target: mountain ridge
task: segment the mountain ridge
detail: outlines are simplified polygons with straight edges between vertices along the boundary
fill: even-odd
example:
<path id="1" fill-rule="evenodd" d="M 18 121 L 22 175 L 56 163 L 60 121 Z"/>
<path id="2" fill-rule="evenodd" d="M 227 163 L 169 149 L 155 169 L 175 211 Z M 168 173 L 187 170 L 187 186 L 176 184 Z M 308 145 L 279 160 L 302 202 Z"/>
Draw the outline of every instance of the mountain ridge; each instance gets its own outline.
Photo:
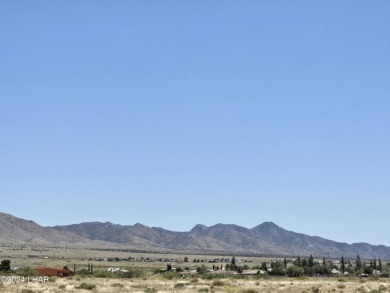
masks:
<path id="1" fill-rule="evenodd" d="M 233 224 L 216 224 L 209 227 L 201 224 L 196 225 L 188 232 L 177 232 L 158 227 L 149 227 L 139 223 L 132 225 L 122 225 L 109 222 L 86 222 L 77 224 L 48 227 L 43 227 L 32 221 L 19 218 L 0 212 L 0 243 L 9 243 L 51 245 L 83 245 L 111 247 L 119 247 L 133 249 L 141 249 L 145 251 L 171 251 L 187 253 L 217 254 L 242 254 L 284 256 L 307 256 L 311 254 L 318 257 L 337 257 L 355 258 L 358 253 L 363 258 L 373 258 L 390 259 L 390 247 L 383 245 L 372 245 L 364 242 L 350 244 L 333 241 L 317 236 L 311 236 L 286 230 L 272 222 L 264 222 L 252 228 L 248 228 Z"/>
<path id="2" fill-rule="evenodd" d="M 270 221 L 259 224 L 251 229 L 234 224 L 223 224 L 219 223 L 211 226 L 206 226 L 202 224 L 196 224 L 189 232 L 178 232 L 172 231 L 159 227 L 148 227 L 141 224 L 130 225 L 118 225 L 117 228 L 126 230 L 126 235 L 130 238 L 124 239 L 122 243 L 131 242 L 133 237 L 139 237 L 147 240 L 153 243 L 157 247 L 174 250 L 183 250 L 201 252 L 208 252 L 245 253 L 267 255 L 295 256 L 299 255 L 303 256 L 312 254 L 318 256 L 339 257 L 343 256 L 353 258 L 358 254 L 362 257 L 371 258 L 375 258 L 379 257 L 390 259 L 390 247 L 383 245 L 373 245 L 366 243 L 354 243 L 350 244 L 326 239 L 319 236 L 312 236 L 287 230 Z M 77 232 L 70 227 L 70 225 L 51 227 L 62 231 Z M 88 233 L 79 235 L 88 238 L 90 237 L 91 230 L 89 228 Z M 143 225 L 142 233 L 141 234 L 137 226 Z M 110 233 L 122 233 L 119 229 Z M 74 224 L 82 226 L 84 224 Z M 98 229 L 99 224 L 95 229 Z"/>

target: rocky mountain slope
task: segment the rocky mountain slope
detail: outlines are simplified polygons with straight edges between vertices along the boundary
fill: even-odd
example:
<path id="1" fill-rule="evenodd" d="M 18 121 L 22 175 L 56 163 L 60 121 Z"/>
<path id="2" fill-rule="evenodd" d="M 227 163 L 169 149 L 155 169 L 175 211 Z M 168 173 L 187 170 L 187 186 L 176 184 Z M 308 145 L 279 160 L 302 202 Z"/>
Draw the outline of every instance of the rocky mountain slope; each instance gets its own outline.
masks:
<path id="1" fill-rule="evenodd" d="M 75 233 L 86 238 L 136 245 L 142 243 L 145 247 L 150 246 L 174 250 L 217 253 L 243 253 L 284 256 L 294 256 L 298 255 L 305 256 L 312 254 L 318 256 L 340 257 L 342 255 L 353 258 L 358 254 L 364 258 L 375 258 L 390 259 L 390 247 L 382 246 L 376 246 L 364 243 L 349 244 L 337 242 L 314 236 L 310 236 L 286 230 L 271 222 L 266 222 L 251 229 L 234 225 L 219 224 L 209 227 L 202 225 L 196 225 L 190 232 L 176 232 L 154 227 L 149 228 L 141 224 L 136 224 L 132 226 L 125 226 L 108 223 L 94 222 L 52 227 L 60 231 Z"/>
<path id="2" fill-rule="evenodd" d="M 55 246 L 74 246 L 136 249 L 145 251 L 179 251 L 189 253 L 255 254 L 260 255 L 291 256 L 307 256 L 311 254 L 318 257 L 322 256 L 355 258 L 358 253 L 363 258 L 375 258 L 390 259 L 390 248 L 382 245 L 376 246 L 365 243 L 350 244 L 337 242 L 318 237 L 288 231 L 271 222 L 266 222 L 250 229 L 236 225 L 217 224 L 209 227 L 199 224 L 187 232 L 176 232 L 154 227 L 148 227 L 141 224 L 129 225 L 118 225 L 107 222 L 91 222 L 64 226 L 42 227 L 34 222 L 18 218 L 8 214 L 0 213 L 0 243 L 23 244 Z"/>
<path id="3" fill-rule="evenodd" d="M 25 245 L 30 245 L 53 246 L 58 247 L 73 246 L 78 247 L 106 247 L 108 243 L 99 240 L 92 240 L 70 232 L 62 231 L 48 227 L 43 227 L 30 220 L 21 219 L 5 213 L 0 213 L 0 244 Z M 112 247 L 118 245 L 113 243 L 109 243 Z"/>

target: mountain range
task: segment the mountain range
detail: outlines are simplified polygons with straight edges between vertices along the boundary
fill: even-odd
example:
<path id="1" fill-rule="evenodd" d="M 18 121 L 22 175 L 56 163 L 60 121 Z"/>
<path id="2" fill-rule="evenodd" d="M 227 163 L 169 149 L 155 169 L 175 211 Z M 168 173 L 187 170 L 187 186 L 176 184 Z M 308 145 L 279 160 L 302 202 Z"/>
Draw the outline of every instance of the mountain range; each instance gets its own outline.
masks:
<path id="1" fill-rule="evenodd" d="M 143 247 L 160 248 L 178 251 L 191 251 L 199 253 L 229 253 L 252 254 L 283 256 L 307 256 L 311 254 L 316 256 L 341 257 L 355 258 L 357 254 L 365 258 L 375 258 L 390 259 L 390 248 L 383 245 L 376 246 L 365 243 L 358 243 L 350 244 L 337 242 L 314 236 L 310 236 L 286 230 L 271 222 L 265 222 L 251 229 L 231 224 L 218 224 L 208 227 L 198 224 L 188 232 L 176 232 L 154 227 L 148 227 L 138 223 L 132 226 L 117 225 L 109 222 L 102 223 L 98 222 L 85 223 L 63 226 L 56 226 L 51 228 L 64 232 L 70 232 L 89 239 L 126 244 L 136 245 L 142 243 Z"/>
<path id="2" fill-rule="evenodd" d="M 43 227 L 31 221 L 21 219 L 4 213 L 0 213 L 0 243 L 16 243 L 54 245 L 82 245 L 112 247 L 125 247 L 131 249 L 137 249 L 145 251 L 171 251 L 187 253 L 218 254 L 246 254 L 274 256 L 307 256 L 311 254 L 318 257 L 340 257 L 355 258 L 358 253 L 363 258 L 375 258 L 390 259 L 390 247 L 382 245 L 372 245 L 365 243 L 356 243 L 352 244 L 342 243 L 315 236 L 311 236 L 286 230 L 271 222 L 265 222 L 251 229 L 231 224 L 217 224 L 209 227 L 199 224 L 187 232 L 176 232 L 157 227 L 148 227 L 138 223 L 134 225 L 120 225 L 107 222 L 89 222 L 63 226 Z"/>

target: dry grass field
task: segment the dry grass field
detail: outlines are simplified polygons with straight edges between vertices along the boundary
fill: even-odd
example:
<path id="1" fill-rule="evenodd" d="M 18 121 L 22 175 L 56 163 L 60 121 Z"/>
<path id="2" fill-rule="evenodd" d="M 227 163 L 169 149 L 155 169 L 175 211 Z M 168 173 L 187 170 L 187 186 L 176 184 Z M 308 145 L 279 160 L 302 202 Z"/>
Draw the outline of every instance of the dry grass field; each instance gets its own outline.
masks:
<path id="1" fill-rule="evenodd" d="M 125 267 L 134 266 L 143 268 L 162 268 L 167 265 L 159 259 L 168 260 L 174 266 L 177 264 L 182 265 L 185 255 L 191 260 L 195 259 L 204 260 L 204 261 L 217 258 L 231 258 L 231 255 L 220 256 L 208 255 L 203 255 L 168 253 L 157 253 L 129 252 L 124 248 L 123 250 L 115 249 L 111 249 L 104 250 L 93 248 L 40 247 L 32 246 L 20 246 L 14 245 L 10 247 L 0 245 L 0 259 L 10 259 L 12 267 L 22 267 L 27 266 L 34 267 L 38 266 L 53 267 L 62 267 L 66 265 L 71 269 L 75 263 L 78 269 L 83 268 L 87 268 L 88 263 L 93 263 L 96 269 L 100 264 L 101 268 L 112 267 Z M 263 261 L 267 261 L 271 258 L 257 257 L 240 257 L 239 261 L 247 261 L 253 264 L 259 264 Z M 125 261 L 117 262 L 108 260 L 112 258 L 126 259 L 132 257 L 135 261 Z M 100 263 L 97 259 L 103 259 Z M 143 258 L 145 261 L 139 261 Z M 146 261 L 148 259 L 151 261 Z"/>
<path id="2" fill-rule="evenodd" d="M 204 278 L 198 275 L 168 278 L 163 274 L 155 273 L 157 269 L 165 268 L 168 262 L 174 266 L 192 266 L 194 259 L 200 260 L 195 264 L 209 267 L 215 264 L 206 262 L 216 258 L 228 258 L 232 256 L 192 255 L 160 253 L 139 253 L 124 251 L 110 250 L 56 248 L 49 248 L 39 249 L 28 247 L 21 248 L 15 247 L 2 247 L 0 253 L 0 259 L 11 259 L 11 267 L 34 267 L 38 266 L 55 267 L 67 266 L 72 269 L 75 264 L 78 270 L 87 268 L 88 263 L 93 263 L 95 271 L 100 268 L 103 273 L 109 267 L 119 267 L 125 269 L 141 270 L 145 273 L 141 277 L 129 278 L 101 278 L 89 275 L 84 276 L 78 275 L 68 278 L 51 277 L 48 282 L 43 283 L 37 282 L 8 282 L 3 278 L 0 284 L 0 292 L 14 293 L 63 292 L 130 292 L 149 293 L 158 292 L 162 293 L 175 292 L 216 292 L 238 293 L 273 292 L 295 292 L 299 293 L 322 292 L 369 292 L 373 293 L 390 292 L 390 278 L 324 277 L 306 277 L 300 278 L 257 276 L 240 276 L 220 277 L 212 279 Z M 236 257 L 237 261 L 253 266 L 271 259 L 262 257 Z M 132 257 L 131 261 L 127 260 L 116 261 L 108 260 L 114 258 L 125 259 Z M 185 256 L 189 257 L 190 263 L 182 263 Z M 227 263 L 219 262 L 214 265 L 223 265 Z M 96 259 L 102 259 L 99 263 Z"/>
<path id="3" fill-rule="evenodd" d="M 349 280 L 340 280 L 336 278 L 309 278 L 305 279 L 285 278 L 255 279 L 223 279 L 205 280 L 198 278 L 166 280 L 158 276 L 152 276 L 147 278 L 135 279 L 122 279 L 84 278 L 75 277 L 69 278 L 51 278 L 49 283 L 4 283 L 0 285 L 0 292 L 5 292 L 9 293 L 18 292 L 24 293 L 43 292 L 104 292 L 131 292 L 148 293 L 158 292 L 162 293 L 175 292 L 191 293 L 200 292 L 255 293 L 256 292 L 295 292 L 299 293 L 308 292 L 372 292 L 390 292 L 390 283 L 386 280 L 363 280 L 356 278 Z"/>

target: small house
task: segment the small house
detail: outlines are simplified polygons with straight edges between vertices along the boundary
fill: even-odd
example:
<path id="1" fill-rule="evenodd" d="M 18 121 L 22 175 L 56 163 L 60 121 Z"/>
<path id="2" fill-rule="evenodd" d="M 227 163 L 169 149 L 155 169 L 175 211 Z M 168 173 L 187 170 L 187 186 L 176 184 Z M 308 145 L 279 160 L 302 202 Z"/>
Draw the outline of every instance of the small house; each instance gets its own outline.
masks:
<path id="1" fill-rule="evenodd" d="M 46 276 L 50 277 L 51 276 L 64 277 L 68 277 L 74 274 L 73 273 L 71 270 L 70 270 L 66 268 L 56 268 L 42 267 L 38 267 L 34 269 L 36 270 L 38 274 L 42 276 Z"/>

